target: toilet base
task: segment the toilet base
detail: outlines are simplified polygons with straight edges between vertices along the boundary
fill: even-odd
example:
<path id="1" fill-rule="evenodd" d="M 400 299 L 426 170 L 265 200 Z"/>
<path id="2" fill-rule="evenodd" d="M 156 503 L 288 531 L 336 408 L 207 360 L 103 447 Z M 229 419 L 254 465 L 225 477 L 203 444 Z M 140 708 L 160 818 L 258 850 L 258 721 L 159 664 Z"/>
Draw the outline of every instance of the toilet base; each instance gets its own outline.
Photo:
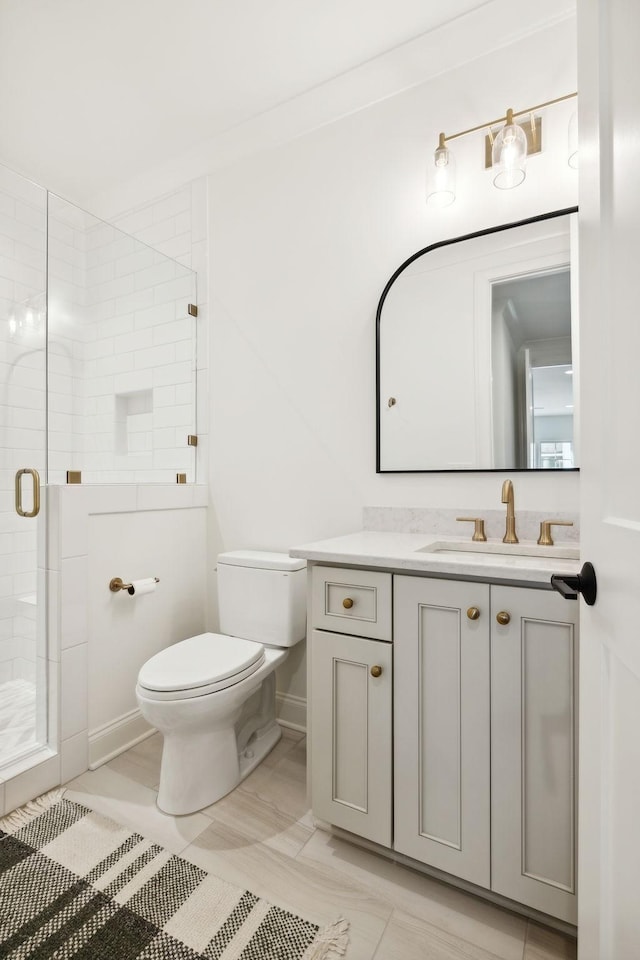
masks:
<path id="1" fill-rule="evenodd" d="M 200 764 L 194 764 L 190 754 L 189 745 L 177 738 L 166 739 L 163 752 L 161 779 L 158 792 L 157 805 L 162 812 L 176 816 L 189 814 L 206 808 L 224 797 L 252 772 L 275 746 L 282 736 L 282 730 L 274 719 L 250 740 L 241 756 L 237 756 L 237 744 L 233 729 L 224 732 L 226 736 L 219 731 L 206 743 L 198 742 L 198 752 L 203 749 L 207 752 L 215 775 L 207 777 Z M 171 771 L 171 775 L 163 778 L 162 773 Z"/>
<path id="2" fill-rule="evenodd" d="M 267 728 L 263 729 L 248 745 L 243 754 L 239 757 L 240 775 L 240 781 L 246 778 L 260 763 L 275 746 L 281 738 L 282 734 L 282 730 L 278 723 L 274 720 L 272 724 Z"/>

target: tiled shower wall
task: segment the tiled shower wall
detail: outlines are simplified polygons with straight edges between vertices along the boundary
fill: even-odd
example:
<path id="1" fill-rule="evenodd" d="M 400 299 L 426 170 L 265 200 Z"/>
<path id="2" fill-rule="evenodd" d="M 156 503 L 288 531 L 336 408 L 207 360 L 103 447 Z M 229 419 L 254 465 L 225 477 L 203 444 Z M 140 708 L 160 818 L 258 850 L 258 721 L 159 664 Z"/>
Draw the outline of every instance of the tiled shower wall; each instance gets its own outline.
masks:
<path id="1" fill-rule="evenodd" d="M 82 470 L 83 482 L 175 482 L 176 473 L 186 473 L 189 481 L 196 479 L 193 448 L 187 446 L 187 435 L 195 433 L 195 362 L 196 320 L 188 314 L 187 305 L 196 300 L 195 278 L 191 271 L 148 246 L 54 197 L 50 205 L 50 281 L 49 296 L 52 418 L 50 437 L 50 483 L 65 483 L 66 469 Z"/>
<path id="2" fill-rule="evenodd" d="M 198 445 L 196 451 L 196 473 L 199 483 L 205 480 L 209 430 L 208 415 L 208 328 L 207 179 L 203 177 L 189 183 L 172 193 L 112 219 L 112 223 L 123 231 L 194 271 L 197 276 L 198 317 L 196 322 L 197 340 L 196 362 L 197 424 Z"/>

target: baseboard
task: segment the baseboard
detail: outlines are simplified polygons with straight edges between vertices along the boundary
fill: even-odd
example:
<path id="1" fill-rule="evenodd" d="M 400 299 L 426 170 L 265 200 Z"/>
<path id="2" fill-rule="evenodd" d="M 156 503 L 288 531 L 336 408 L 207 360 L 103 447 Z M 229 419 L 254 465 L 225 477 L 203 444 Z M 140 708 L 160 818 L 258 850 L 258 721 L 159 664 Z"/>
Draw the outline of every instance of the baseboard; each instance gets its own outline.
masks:
<path id="1" fill-rule="evenodd" d="M 137 708 L 104 725 L 89 732 L 89 769 L 94 770 L 151 735 L 155 732 L 155 728 L 151 727 Z"/>
<path id="2" fill-rule="evenodd" d="M 300 732 L 306 733 L 307 708 L 307 699 L 276 691 L 276 717 L 281 726 L 296 730 Z"/>

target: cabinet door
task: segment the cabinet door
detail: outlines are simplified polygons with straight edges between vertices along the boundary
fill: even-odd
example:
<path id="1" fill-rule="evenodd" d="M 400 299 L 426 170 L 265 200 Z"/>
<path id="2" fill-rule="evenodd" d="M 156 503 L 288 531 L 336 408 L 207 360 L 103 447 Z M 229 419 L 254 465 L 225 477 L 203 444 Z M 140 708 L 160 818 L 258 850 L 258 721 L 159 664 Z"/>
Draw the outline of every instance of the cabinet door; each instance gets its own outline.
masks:
<path id="1" fill-rule="evenodd" d="M 312 770 L 311 774 L 312 810 L 318 818 L 388 847 L 391 843 L 392 648 L 392 644 L 313 629 L 311 637 L 311 665 L 313 680 L 311 703 Z M 379 677 L 371 674 L 374 667 L 382 668 Z"/>
<path id="2" fill-rule="evenodd" d="M 576 784 L 575 756 L 576 674 L 578 602 L 565 600 L 555 593 L 524 588 L 492 587 L 492 844 L 492 890 L 569 922 L 576 923 L 575 836 Z M 501 625 L 495 619 L 499 612 L 510 614 L 509 624 Z"/>
<path id="3" fill-rule="evenodd" d="M 395 850 L 486 888 L 490 885 L 490 756 L 489 585 L 400 576 L 394 579 L 395 817 Z"/>

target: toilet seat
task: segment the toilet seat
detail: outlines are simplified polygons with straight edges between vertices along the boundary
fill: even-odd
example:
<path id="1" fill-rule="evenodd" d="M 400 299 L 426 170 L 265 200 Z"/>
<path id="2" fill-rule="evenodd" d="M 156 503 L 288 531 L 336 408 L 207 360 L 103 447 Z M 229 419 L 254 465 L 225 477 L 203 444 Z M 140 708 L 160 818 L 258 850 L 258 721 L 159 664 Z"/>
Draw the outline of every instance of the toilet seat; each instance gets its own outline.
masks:
<path id="1" fill-rule="evenodd" d="M 138 687 L 145 696 L 158 700 L 174 700 L 201 696 L 228 688 L 255 673 L 264 664 L 265 654 L 263 645 L 254 641 L 212 633 L 205 633 L 179 642 L 157 653 L 144 664 L 138 675 Z"/>

